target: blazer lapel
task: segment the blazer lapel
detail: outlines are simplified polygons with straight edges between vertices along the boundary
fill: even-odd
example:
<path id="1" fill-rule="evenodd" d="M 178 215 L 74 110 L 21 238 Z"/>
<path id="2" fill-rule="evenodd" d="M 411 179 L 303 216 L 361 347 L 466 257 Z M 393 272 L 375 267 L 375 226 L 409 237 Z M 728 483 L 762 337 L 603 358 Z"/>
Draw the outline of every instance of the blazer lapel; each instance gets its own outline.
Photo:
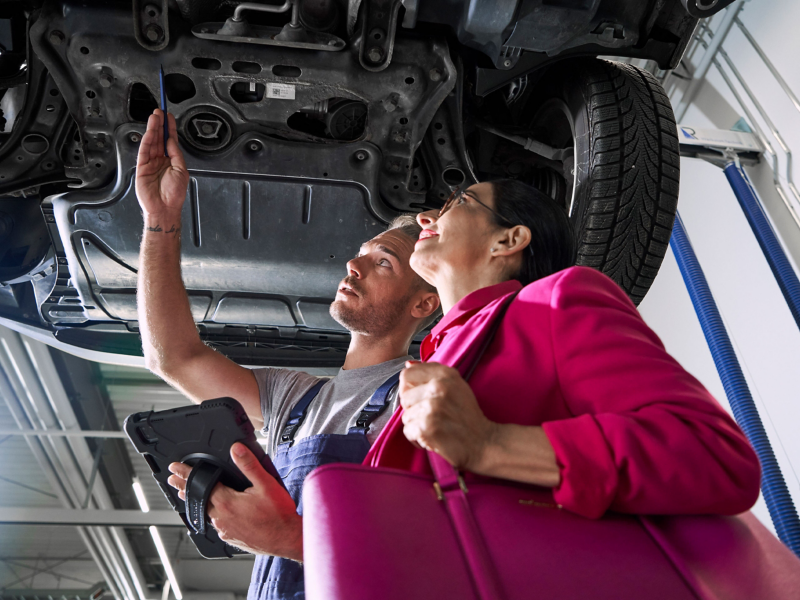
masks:
<path id="1" fill-rule="evenodd" d="M 437 362 L 457 369 L 464 378 L 480 352 L 487 335 L 491 333 L 492 326 L 501 313 L 506 301 L 515 292 L 511 292 L 494 300 L 482 308 L 465 323 L 455 331 L 448 331 L 437 350 L 430 356 L 426 362 Z"/>

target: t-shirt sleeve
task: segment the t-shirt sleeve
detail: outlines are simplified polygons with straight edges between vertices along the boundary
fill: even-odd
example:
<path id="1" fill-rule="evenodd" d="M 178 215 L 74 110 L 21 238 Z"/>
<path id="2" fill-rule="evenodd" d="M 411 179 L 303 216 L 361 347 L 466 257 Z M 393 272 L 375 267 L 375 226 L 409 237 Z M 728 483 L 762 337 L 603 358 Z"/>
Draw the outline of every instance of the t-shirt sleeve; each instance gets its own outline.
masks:
<path id="1" fill-rule="evenodd" d="M 277 368 L 258 368 L 252 370 L 259 388 L 261 409 L 264 423 L 262 434 L 266 435 L 268 431 L 275 428 L 274 422 L 278 420 L 281 414 L 287 410 L 290 402 L 297 399 L 299 391 L 303 393 L 317 382 L 317 378 L 299 371 Z"/>
<path id="2" fill-rule="evenodd" d="M 573 418 L 543 423 L 544 430 L 554 448 L 561 475 L 561 483 L 554 491 L 556 501 L 576 513 L 597 518 L 609 509 L 621 512 L 648 514 L 704 513 L 735 514 L 748 509 L 758 497 L 760 470 L 757 457 L 740 429 L 708 391 L 667 353 L 657 335 L 646 325 L 628 298 L 610 279 L 589 269 L 571 269 L 554 287 L 551 302 L 551 336 L 560 387 Z"/>
<path id="3" fill-rule="evenodd" d="M 273 380 L 272 371 L 277 369 L 267 368 L 258 368 L 252 370 L 258 386 L 260 399 L 260 403 L 264 426 L 262 432 L 268 431 L 269 427 L 269 418 L 273 411 L 271 402 L 274 395 L 271 389 Z"/>

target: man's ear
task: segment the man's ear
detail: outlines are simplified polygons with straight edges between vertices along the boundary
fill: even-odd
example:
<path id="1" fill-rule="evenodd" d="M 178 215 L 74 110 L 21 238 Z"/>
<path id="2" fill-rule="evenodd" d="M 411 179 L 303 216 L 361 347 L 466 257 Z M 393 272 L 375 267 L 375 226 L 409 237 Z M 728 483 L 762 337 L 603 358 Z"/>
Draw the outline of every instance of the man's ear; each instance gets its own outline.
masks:
<path id="1" fill-rule="evenodd" d="M 496 249 L 492 252 L 492 256 L 509 256 L 521 252 L 530 244 L 532 237 L 530 229 L 526 226 L 522 225 L 517 225 L 504 230 L 502 238 L 498 240 L 493 244 Z"/>
<path id="2" fill-rule="evenodd" d="M 423 292 L 421 296 L 419 296 L 411 311 L 412 316 L 419 319 L 424 319 L 435 313 L 440 308 L 440 300 L 438 294 L 431 292 Z"/>

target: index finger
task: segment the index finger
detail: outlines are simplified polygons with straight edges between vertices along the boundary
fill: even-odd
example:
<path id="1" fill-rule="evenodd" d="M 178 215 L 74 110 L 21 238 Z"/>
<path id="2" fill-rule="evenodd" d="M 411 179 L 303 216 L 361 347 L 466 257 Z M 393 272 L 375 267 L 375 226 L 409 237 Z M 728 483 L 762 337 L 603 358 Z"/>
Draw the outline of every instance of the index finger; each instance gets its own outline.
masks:
<path id="1" fill-rule="evenodd" d="M 177 129 L 175 118 L 171 113 L 167 113 L 169 129 L 169 137 L 167 141 L 167 149 L 171 164 L 172 167 L 186 171 L 185 159 L 177 143 L 178 138 Z"/>
<path id="2" fill-rule="evenodd" d="M 400 373 L 400 390 L 407 389 L 425 384 L 435 378 L 440 378 L 451 375 L 454 370 L 442 364 L 433 362 L 429 363 L 424 363 L 413 361 L 407 361 L 405 369 Z"/>
<path id="3" fill-rule="evenodd" d="M 158 156 L 158 147 L 163 144 L 163 133 L 160 128 L 161 123 L 157 108 L 149 117 L 147 123 L 146 130 L 141 140 L 137 160 L 137 165 L 141 165 Z"/>
<path id="4" fill-rule="evenodd" d="M 190 466 L 183 463 L 177 462 L 173 462 L 168 466 L 168 470 L 172 473 L 184 479 L 187 479 L 192 469 Z"/>

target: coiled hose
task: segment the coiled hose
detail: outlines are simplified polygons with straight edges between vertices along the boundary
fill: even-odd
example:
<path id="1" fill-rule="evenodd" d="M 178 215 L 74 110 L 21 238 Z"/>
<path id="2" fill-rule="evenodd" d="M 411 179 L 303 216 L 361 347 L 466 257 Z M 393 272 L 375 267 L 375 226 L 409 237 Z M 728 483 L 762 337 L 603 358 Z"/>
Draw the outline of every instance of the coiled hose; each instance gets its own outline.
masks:
<path id="1" fill-rule="evenodd" d="M 729 162 L 724 168 L 724 172 L 745 215 L 780 288 L 798 327 L 800 328 L 800 282 L 781 245 L 770 223 L 756 194 L 742 169 L 733 162 Z"/>
<path id="2" fill-rule="evenodd" d="M 676 258 L 729 401 L 735 418 L 757 453 L 762 468 L 761 489 L 779 539 L 800 558 L 800 520 L 764 428 L 704 274 L 685 231 L 679 213 L 675 219 L 670 245 Z"/>

